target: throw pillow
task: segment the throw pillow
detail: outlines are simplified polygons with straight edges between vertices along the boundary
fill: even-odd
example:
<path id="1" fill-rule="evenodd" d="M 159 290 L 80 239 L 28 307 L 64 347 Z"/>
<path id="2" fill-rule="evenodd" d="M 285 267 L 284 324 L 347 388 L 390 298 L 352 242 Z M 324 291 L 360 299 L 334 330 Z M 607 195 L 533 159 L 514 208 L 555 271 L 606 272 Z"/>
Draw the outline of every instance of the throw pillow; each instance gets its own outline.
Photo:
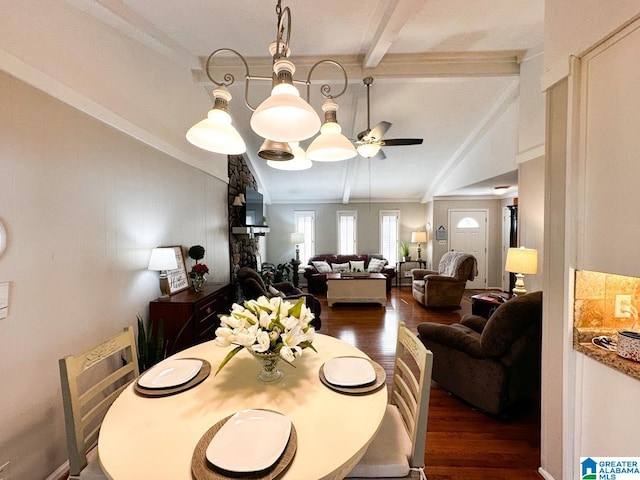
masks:
<path id="1" fill-rule="evenodd" d="M 385 265 L 386 265 L 387 261 L 383 259 L 372 258 L 369 263 L 368 267 L 368 271 L 372 273 L 380 273 Z"/>
<path id="2" fill-rule="evenodd" d="M 333 272 L 343 272 L 348 271 L 350 266 L 348 262 L 346 263 L 337 264 L 332 262 L 331 267 Z"/>
<path id="3" fill-rule="evenodd" d="M 285 297 L 284 293 L 278 290 L 274 287 L 271 284 L 268 288 L 269 293 L 273 296 L 278 296 L 283 298 Z"/>
<path id="4" fill-rule="evenodd" d="M 331 266 L 326 262 L 324 261 L 312 261 L 313 264 L 320 274 L 321 273 L 328 273 L 332 272 Z"/>
<path id="5" fill-rule="evenodd" d="M 364 260 L 360 261 L 351 261 L 349 262 L 351 271 L 364 271 L 365 269 L 364 264 Z"/>

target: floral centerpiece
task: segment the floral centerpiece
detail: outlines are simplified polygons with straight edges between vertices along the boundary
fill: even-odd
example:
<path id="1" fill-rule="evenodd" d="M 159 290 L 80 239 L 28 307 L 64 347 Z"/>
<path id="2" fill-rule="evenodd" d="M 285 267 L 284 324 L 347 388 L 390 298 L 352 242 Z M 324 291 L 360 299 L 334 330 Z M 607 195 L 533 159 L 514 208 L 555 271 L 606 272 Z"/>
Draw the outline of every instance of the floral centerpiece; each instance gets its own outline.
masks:
<path id="1" fill-rule="evenodd" d="M 229 315 L 220 315 L 221 325 L 216 331 L 215 343 L 222 347 L 236 345 L 223 360 L 217 369 L 216 374 L 223 368 L 230 359 L 243 349 L 247 349 L 250 353 L 263 361 L 263 369 L 258 378 L 264 381 L 278 381 L 282 376 L 282 372 L 276 369 L 277 360 L 282 359 L 290 364 L 299 356 L 306 347 L 316 351 L 312 344 L 316 330 L 310 324 L 315 315 L 307 308 L 304 298 L 299 298 L 295 304 L 276 296 L 272 298 L 262 296 L 255 300 L 247 300 L 244 305 L 234 304 Z"/>
<path id="2" fill-rule="evenodd" d="M 189 248 L 188 253 L 189 257 L 195 260 L 195 264 L 189 273 L 190 279 L 191 277 L 193 289 L 197 292 L 201 291 L 204 287 L 209 269 L 206 264 L 200 263 L 198 261 L 204 258 L 205 250 L 201 245 L 195 245 Z"/>

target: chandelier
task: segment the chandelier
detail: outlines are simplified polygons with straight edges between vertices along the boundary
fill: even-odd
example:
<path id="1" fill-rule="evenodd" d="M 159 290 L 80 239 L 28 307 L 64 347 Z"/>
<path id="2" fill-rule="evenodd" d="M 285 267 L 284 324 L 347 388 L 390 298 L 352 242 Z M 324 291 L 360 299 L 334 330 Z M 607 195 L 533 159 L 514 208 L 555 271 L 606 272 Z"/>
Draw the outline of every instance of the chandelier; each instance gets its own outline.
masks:
<path id="1" fill-rule="evenodd" d="M 335 61 L 327 59 L 318 61 L 310 69 L 306 80 L 294 80 L 295 66 L 289 58 L 290 54 L 291 15 L 289 7 L 282 8 L 279 0 L 276 7 L 277 21 L 276 40 L 269 45 L 269 51 L 272 58 L 272 72 L 270 76 L 251 76 L 247 60 L 238 52 L 230 48 L 220 48 L 211 53 L 206 62 L 206 75 L 218 87 L 213 90 L 214 104 L 206 118 L 189 129 L 186 135 L 187 140 L 196 146 L 212 152 L 230 155 L 243 153 L 247 150 L 244 140 L 233 125 L 228 109 L 228 105 L 232 97 L 228 89 L 236 80 L 232 73 L 226 73 L 220 82 L 211 75 L 212 60 L 218 55 L 231 53 L 240 59 L 245 69 L 244 103 L 253 112 L 250 122 L 251 129 L 264 139 L 258 153 L 271 166 L 281 163 L 280 169 L 291 170 L 310 167 L 310 161 L 341 161 L 358 155 L 354 145 L 341 132 L 336 113 L 339 107 L 335 100 L 346 91 L 348 81 L 346 72 L 342 65 Z M 330 85 L 320 85 L 320 92 L 325 99 L 323 105 L 324 121 L 321 125 L 321 119 L 309 103 L 311 90 L 311 78 L 314 71 L 321 64 L 333 65 L 342 72 L 344 86 L 338 94 L 332 94 Z M 250 87 L 253 81 L 272 81 L 271 95 L 256 107 L 252 106 L 248 99 Z M 319 130 L 321 134 L 310 143 L 303 161 L 299 142 L 313 137 Z M 306 100 L 302 98 L 295 84 L 306 85 Z M 293 164 L 284 166 L 285 161 Z"/>

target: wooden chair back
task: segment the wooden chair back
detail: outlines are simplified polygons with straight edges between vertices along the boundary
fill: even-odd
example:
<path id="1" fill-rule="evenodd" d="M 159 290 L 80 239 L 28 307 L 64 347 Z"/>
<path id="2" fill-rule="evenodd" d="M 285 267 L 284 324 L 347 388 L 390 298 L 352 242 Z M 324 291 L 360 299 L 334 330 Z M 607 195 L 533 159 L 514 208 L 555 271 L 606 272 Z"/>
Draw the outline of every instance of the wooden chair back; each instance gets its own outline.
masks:
<path id="1" fill-rule="evenodd" d="M 391 396 L 391 403 L 395 404 L 401 414 L 412 445 L 409 465 L 413 468 L 424 468 L 424 457 L 429 403 L 431 383 L 431 375 L 433 363 L 433 355 L 415 335 L 401 322 L 399 326 Z"/>
<path id="2" fill-rule="evenodd" d="M 108 409 L 125 387 L 139 375 L 137 351 L 133 326 L 129 326 L 120 334 L 78 355 L 71 355 L 59 360 L 61 382 L 70 469 L 70 477 L 79 476 L 81 471 L 87 466 L 87 454 L 96 444 L 101 423 Z"/>

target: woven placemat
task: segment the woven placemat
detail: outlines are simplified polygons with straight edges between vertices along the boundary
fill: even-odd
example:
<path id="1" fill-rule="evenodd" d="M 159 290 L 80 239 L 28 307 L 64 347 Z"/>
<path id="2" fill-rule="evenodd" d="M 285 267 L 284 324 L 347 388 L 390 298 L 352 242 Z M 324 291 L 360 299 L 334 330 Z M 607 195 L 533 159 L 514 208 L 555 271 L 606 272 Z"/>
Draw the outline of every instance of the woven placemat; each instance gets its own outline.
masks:
<path id="1" fill-rule="evenodd" d="M 197 375 L 186 383 L 174 387 L 166 388 L 146 388 L 139 385 L 137 379 L 134 384 L 134 390 L 138 395 L 146 397 L 163 397 L 173 395 L 190 389 L 202 382 L 208 377 L 211 371 L 211 365 L 207 360 L 196 358 L 188 358 L 202 361 L 202 366 Z"/>
<path id="2" fill-rule="evenodd" d="M 322 383 L 329 388 L 340 393 L 352 395 L 362 395 L 374 392 L 384 386 L 386 381 L 386 373 L 382 366 L 375 362 L 367 358 L 372 365 L 376 374 L 376 379 L 373 383 L 361 386 L 354 387 L 334 385 L 327 380 L 324 374 L 324 363 L 319 370 L 319 376 Z M 360 359 L 365 357 L 356 357 Z"/>
<path id="3" fill-rule="evenodd" d="M 273 480 L 281 477 L 288 468 L 292 461 L 295 455 L 297 447 L 297 434 L 292 422 L 291 429 L 289 440 L 282 454 L 276 463 L 268 469 L 263 471 L 247 473 L 246 472 L 240 473 L 228 472 L 218 469 L 209 462 L 206 457 L 206 451 L 211 441 L 216 434 L 232 415 L 230 415 L 217 423 L 207 431 L 199 441 L 193 453 L 191 467 L 192 475 L 194 480 L 218 480 L 239 479 L 237 478 L 256 480 Z M 238 452 L 240 456 L 243 452 Z"/>

